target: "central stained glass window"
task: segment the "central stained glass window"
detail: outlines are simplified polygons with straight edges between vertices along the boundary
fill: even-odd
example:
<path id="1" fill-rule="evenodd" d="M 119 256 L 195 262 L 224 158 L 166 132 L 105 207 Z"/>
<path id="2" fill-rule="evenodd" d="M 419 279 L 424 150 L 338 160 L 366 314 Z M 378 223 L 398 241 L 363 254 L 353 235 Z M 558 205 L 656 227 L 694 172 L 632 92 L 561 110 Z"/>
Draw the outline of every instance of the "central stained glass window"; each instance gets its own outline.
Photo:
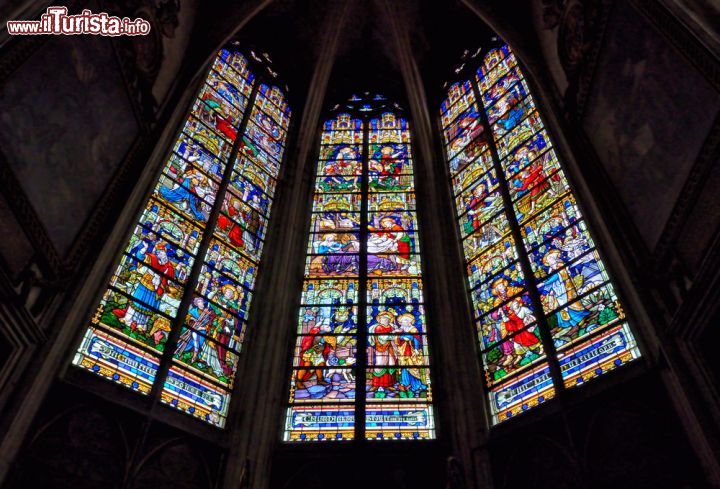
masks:
<path id="1" fill-rule="evenodd" d="M 427 335 L 415 200 L 411 140 L 408 121 L 382 96 L 353 96 L 334 117 L 324 123 L 319 151 L 303 285 L 297 324 L 289 398 L 285 422 L 284 440 L 292 442 L 342 440 L 431 439 L 435 437 Z"/>

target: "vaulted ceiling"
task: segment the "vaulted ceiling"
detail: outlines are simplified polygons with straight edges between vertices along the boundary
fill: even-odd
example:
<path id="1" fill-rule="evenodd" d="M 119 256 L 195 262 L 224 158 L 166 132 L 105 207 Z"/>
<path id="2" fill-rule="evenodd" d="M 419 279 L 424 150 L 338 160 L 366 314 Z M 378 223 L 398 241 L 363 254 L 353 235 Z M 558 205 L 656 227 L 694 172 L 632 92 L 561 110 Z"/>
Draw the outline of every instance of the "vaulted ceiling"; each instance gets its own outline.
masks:
<path id="1" fill-rule="evenodd" d="M 424 79 L 429 100 L 433 103 L 441 98 L 444 82 L 452 76 L 452 70 L 466 49 L 474 50 L 494 34 L 481 18 L 500 31 L 517 34 L 523 32 L 528 39 L 533 39 L 530 7 L 519 1 L 461 1 L 405 0 L 390 2 L 383 0 L 346 0 L 330 2 L 326 0 L 268 0 L 230 3 L 210 9 L 199 9 L 190 49 L 185 60 L 185 76 L 193 76 L 219 45 L 234 36 L 251 46 L 271 54 L 278 72 L 290 88 L 290 97 L 296 110 L 302 108 L 316 63 L 320 60 L 322 43 L 326 42 L 326 32 L 333 23 L 341 21 L 340 11 L 345 9 L 345 15 L 325 103 L 328 107 L 348 97 L 352 91 L 367 90 L 381 92 L 403 104 L 405 91 L 390 33 L 390 22 L 397 21 L 407 29 L 414 56 Z"/>

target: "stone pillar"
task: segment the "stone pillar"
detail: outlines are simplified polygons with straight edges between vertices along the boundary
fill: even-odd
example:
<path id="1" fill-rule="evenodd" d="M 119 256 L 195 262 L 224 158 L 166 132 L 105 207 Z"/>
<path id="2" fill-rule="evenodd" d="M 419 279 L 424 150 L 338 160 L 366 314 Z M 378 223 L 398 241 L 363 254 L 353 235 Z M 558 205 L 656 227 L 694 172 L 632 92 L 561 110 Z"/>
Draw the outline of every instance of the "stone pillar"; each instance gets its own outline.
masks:
<path id="1" fill-rule="evenodd" d="M 407 93 L 412 123 L 417 201 L 423 250 L 424 276 L 428 321 L 430 325 L 433 371 L 436 382 L 435 397 L 439 439 L 445 443 L 456 462 L 449 464 L 449 472 L 456 473 L 458 461 L 467 487 L 492 488 L 487 453 L 480 448 L 486 443 L 487 433 L 486 403 L 483 393 L 481 371 L 475 345 L 477 341 L 465 286 L 462 248 L 454 216 L 449 184 L 449 175 L 439 135 L 438 117 L 427 102 L 424 86 L 406 28 L 392 2 L 381 0 L 381 4 L 389 19 L 391 38 Z"/>
<path id="2" fill-rule="evenodd" d="M 291 125 L 299 125 L 295 141 L 288 145 L 283 173 L 278 186 L 278 197 L 274 205 L 262 274 L 259 280 L 252 312 L 250 336 L 245 346 L 246 354 L 237 378 L 239 383 L 235 400 L 239 416 L 234 425 L 230 424 L 231 436 L 224 487 L 231 488 L 243 487 L 264 488 L 269 484 L 271 459 L 274 449 L 280 441 L 290 368 L 290 351 L 297 321 L 297 305 L 302 283 L 315 152 L 318 143 L 320 118 L 327 86 L 350 2 L 340 1 L 329 8 L 319 43 L 320 48 L 303 110 L 296 113 Z"/>

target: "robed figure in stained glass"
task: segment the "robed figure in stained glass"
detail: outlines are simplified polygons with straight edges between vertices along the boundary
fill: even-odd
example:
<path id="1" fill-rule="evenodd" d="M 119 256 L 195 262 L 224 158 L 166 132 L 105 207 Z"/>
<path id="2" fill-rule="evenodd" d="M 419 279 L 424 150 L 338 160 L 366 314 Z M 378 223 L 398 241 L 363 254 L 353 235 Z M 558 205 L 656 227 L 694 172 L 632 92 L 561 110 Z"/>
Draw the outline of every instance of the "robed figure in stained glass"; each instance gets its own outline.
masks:
<path id="1" fill-rule="evenodd" d="M 395 347 L 398 355 L 398 363 L 402 368 L 399 381 L 400 397 L 420 397 L 420 392 L 427 389 L 424 370 L 417 367 L 424 364 L 424 358 L 422 352 L 422 339 L 415 324 L 415 317 L 409 313 L 404 313 L 399 315 L 396 319 L 398 326 L 396 331 L 399 335 L 396 339 Z"/>
<path id="2" fill-rule="evenodd" d="M 501 343 L 500 347 L 506 357 L 505 362 L 512 362 L 519 361 L 528 349 L 539 344 L 539 339 L 533 334 L 525 329 L 534 319 L 531 310 L 524 305 L 521 297 L 517 297 L 507 303 L 508 298 L 521 292 L 522 288 L 509 285 L 508 280 L 504 278 L 499 278 L 494 282 L 492 287 L 494 298 L 493 307 L 501 306 L 490 315 L 495 319 L 500 321 L 504 330 L 503 337 L 512 336 L 510 341 Z"/>
<path id="3" fill-rule="evenodd" d="M 543 264 L 551 271 L 559 270 L 544 282 L 544 289 L 548 292 L 544 295 L 545 301 L 545 306 L 549 309 L 555 309 L 558 304 L 565 304 L 574 299 L 578 294 L 576 283 L 572 279 L 569 275 L 567 270 L 560 269 L 566 264 L 562 259 L 562 251 L 554 249 L 548 252 L 543 258 Z M 589 313 L 578 303 L 566 308 L 557 315 L 557 325 L 561 328 L 571 328 L 579 324 Z"/>
<path id="4" fill-rule="evenodd" d="M 180 179 L 172 188 L 160 187 L 160 194 L 169 202 L 174 203 L 178 203 L 185 209 L 189 208 L 195 218 L 201 221 L 205 221 L 209 214 L 207 206 L 200 198 L 212 195 L 207 188 L 207 177 L 195 169 L 189 164 Z"/>
<path id="5" fill-rule="evenodd" d="M 314 378 L 317 385 L 326 386 L 330 384 L 325 379 L 323 371 L 320 367 L 324 367 L 331 347 L 321 334 L 321 329 L 317 326 L 313 326 L 309 331 L 309 335 L 302 338 L 300 346 L 301 366 L 308 368 L 300 369 L 297 373 L 297 380 L 295 384 L 296 388 L 301 389 L 307 389 L 306 382 Z"/>
<path id="6" fill-rule="evenodd" d="M 380 219 L 380 223 L 379 228 L 368 224 L 368 229 L 383 239 L 381 239 L 373 243 L 376 249 L 368 251 L 375 252 L 397 252 L 403 260 L 408 260 L 411 249 L 411 241 L 405 230 L 390 217 L 385 217 Z"/>
<path id="7" fill-rule="evenodd" d="M 125 311 L 120 310 L 112 311 L 133 330 L 146 331 L 148 320 L 153 313 L 153 309 L 159 309 L 161 296 L 166 292 L 168 285 L 168 277 L 173 279 L 175 270 L 166 253 L 166 246 L 162 243 L 155 245 L 153 252 L 148 251 L 148 241 L 143 241 L 140 248 L 135 255 L 139 260 L 148 264 L 157 274 L 145 272 L 131 295 L 137 302 L 132 302 Z M 149 308 L 142 307 L 148 305 Z"/>
<path id="8" fill-rule="evenodd" d="M 386 390 L 393 391 L 396 389 L 397 377 L 397 355 L 393 346 L 394 337 L 388 334 L 393 332 L 394 326 L 390 323 L 394 321 L 394 316 L 390 311 L 385 311 L 378 314 L 375 318 L 377 323 L 369 328 L 370 335 L 368 341 L 370 346 L 369 353 L 369 365 L 373 365 L 374 367 L 371 373 L 371 381 L 368 387 L 369 392 L 382 392 Z"/>

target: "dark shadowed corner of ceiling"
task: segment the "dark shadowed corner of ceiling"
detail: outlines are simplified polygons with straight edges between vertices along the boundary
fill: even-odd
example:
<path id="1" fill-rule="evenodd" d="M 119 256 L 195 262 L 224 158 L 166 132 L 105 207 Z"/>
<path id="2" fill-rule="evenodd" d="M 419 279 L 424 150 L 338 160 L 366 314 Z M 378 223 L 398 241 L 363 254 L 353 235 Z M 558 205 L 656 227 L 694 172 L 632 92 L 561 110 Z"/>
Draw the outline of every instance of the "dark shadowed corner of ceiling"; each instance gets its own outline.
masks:
<path id="1" fill-rule="evenodd" d="M 354 92 L 379 92 L 402 105 L 406 104 L 405 87 L 399 70 L 389 15 L 396 16 L 395 25 L 406 30 L 425 85 L 429 103 L 434 107 L 442 97 L 444 84 L 453 77 L 449 64 L 459 62 L 464 50 L 476 50 L 495 34 L 462 0 L 437 1 L 433 0 L 345 0 L 348 8 L 325 100 L 326 109 L 345 100 Z M 302 109 L 329 24 L 331 10 L 340 4 L 324 0 L 278 0 L 270 2 L 254 1 L 226 5 L 213 9 L 201 10 L 194 34 L 200 48 L 213 42 L 219 44 L 234 32 L 244 47 L 268 53 L 273 60 L 275 70 L 289 88 L 288 96 L 296 112 Z M 513 1 L 506 4 L 488 1 L 480 5 L 483 9 L 505 11 L 517 3 Z M 207 48 L 207 57 L 216 46 Z"/>

